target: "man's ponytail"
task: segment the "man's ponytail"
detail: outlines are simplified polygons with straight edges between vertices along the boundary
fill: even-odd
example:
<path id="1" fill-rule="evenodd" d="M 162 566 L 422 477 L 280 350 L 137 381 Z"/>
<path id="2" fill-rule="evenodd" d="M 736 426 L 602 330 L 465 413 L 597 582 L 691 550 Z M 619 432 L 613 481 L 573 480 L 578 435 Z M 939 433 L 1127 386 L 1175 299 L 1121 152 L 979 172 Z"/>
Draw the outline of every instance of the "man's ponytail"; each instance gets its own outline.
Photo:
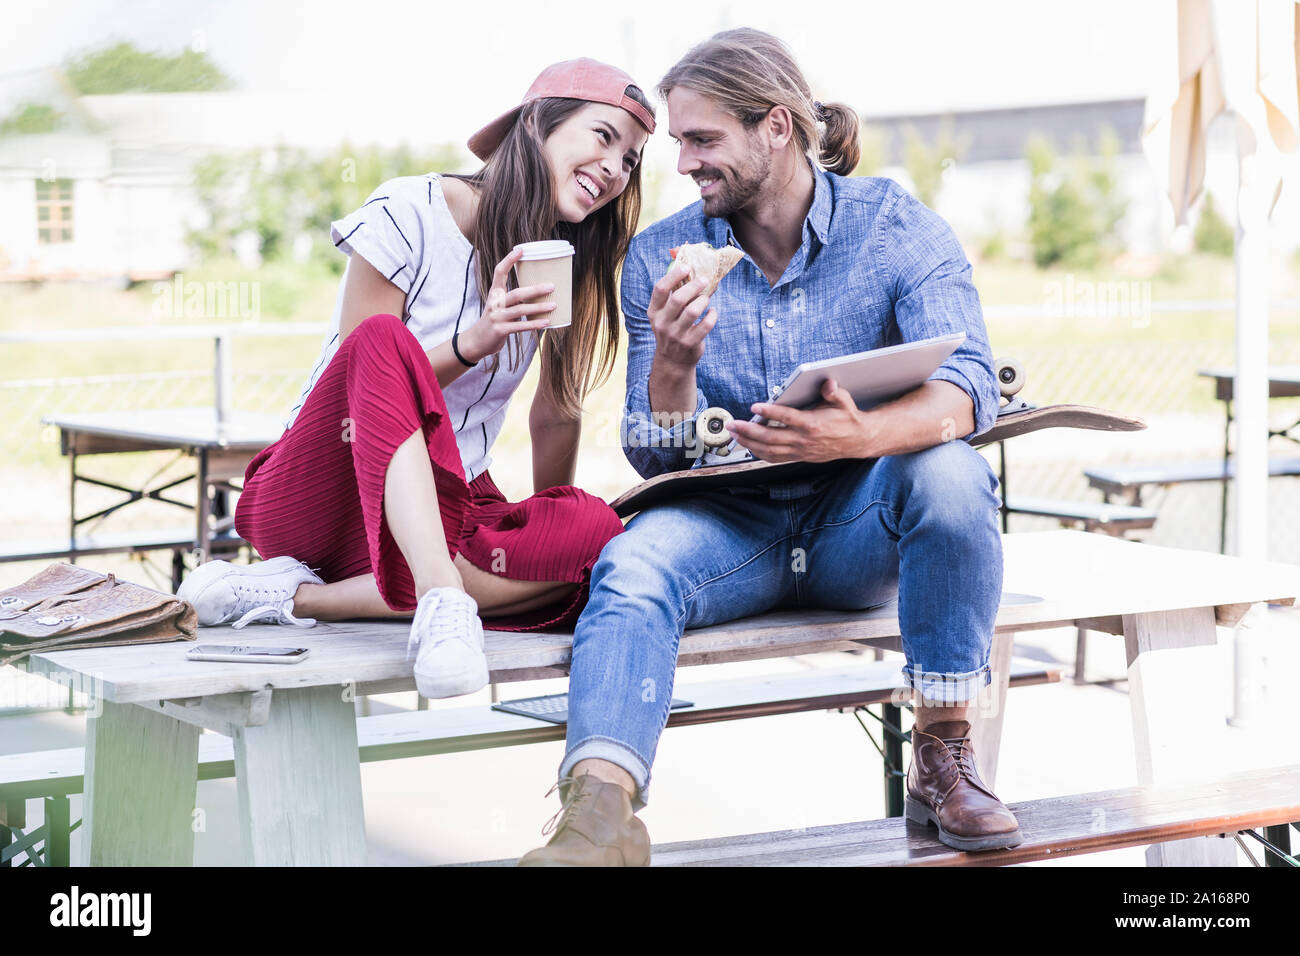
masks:
<path id="1" fill-rule="evenodd" d="M 824 125 L 819 144 L 819 163 L 831 172 L 847 176 L 857 168 L 861 152 L 859 119 L 857 113 L 848 105 L 841 103 L 816 103 L 816 114 L 818 121 Z"/>
<path id="2" fill-rule="evenodd" d="M 858 115 L 845 103 L 818 104 L 813 101 L 809 86 L 790 49 L 775 36 L 752 28 L 738 28 L 721 32 L 693 48 L 669 70 L 659 84 L 658 92 L 665 100 L 672 89 L 680 85 L 708 97 L 749 128 L 758 123 L 775 105 L 789 109 L 799 147 L 810 161 L 843 176 L 853 173 L 860 155 Z"/>

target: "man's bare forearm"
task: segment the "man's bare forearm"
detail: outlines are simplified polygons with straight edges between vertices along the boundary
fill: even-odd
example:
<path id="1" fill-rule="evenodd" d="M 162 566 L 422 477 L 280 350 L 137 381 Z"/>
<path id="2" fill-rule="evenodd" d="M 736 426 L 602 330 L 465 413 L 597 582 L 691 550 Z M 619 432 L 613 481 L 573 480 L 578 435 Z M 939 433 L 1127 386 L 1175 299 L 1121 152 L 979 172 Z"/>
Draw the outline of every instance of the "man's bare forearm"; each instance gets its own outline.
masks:
<path id="1" fill-rule="evenodd" d="M 656 356 L 649 376 L 648 389 L 651 410 L 657 421 L 662 422 L 665 418 L 674 423 L 692 415 L 695 411 L 697 390 L 695 369 L 694 365 L 683 368 L 667 362 Z"/>
<path id="2" fill-rule="evenodd" d="M 968 436 L 974 429 L 974 406 L 972 400 L 961 388 L 948 382 L 931 380 L 899 399 L 863 412 L 868 434 L 867 451 L 863 457 L 881 457 L 918 451 L 952 440 Z"/>

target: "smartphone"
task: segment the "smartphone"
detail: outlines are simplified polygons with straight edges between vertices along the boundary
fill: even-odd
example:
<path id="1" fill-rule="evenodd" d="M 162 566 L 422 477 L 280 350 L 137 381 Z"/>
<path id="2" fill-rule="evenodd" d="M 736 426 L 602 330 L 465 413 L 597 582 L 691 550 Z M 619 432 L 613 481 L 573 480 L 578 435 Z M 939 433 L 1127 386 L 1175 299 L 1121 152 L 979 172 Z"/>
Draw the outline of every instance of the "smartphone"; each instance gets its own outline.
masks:
<path id="1" fill-rule="evenodd" d="M 291 664 L 300 662 L 308 655 L 309 649 L 301 648 L 237 645 L 205 645 L 196 645 L 186 653 L 187 659 L 201 661 L 218 661 L 280 663 Z"/>

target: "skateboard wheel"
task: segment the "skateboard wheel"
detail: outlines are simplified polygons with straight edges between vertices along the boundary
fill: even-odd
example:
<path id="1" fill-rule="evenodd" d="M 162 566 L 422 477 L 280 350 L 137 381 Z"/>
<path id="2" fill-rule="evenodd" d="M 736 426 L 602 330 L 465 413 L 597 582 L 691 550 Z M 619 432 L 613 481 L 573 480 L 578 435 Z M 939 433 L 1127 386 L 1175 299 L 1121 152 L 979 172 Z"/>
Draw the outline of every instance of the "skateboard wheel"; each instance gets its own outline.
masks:
<path id="1" fill-rule="evenodd" d="M 1011 359 L 995 359 L 995 373 L 1002 397 L 1010 398 L 1018 393 L 1025 384 L 1025 374 L 1020 364 Z"/>
<path id="2" fill-rule="evenodd" d="M 696 435 L 700 442 L 708 449 L 719 448 L 730 443 L 732 439 L 731 435 L 726 429 L 726 425 L 733 420 L 733 416 L 724 409 L 716 407 L 709 407 L 696 418 Z"/>

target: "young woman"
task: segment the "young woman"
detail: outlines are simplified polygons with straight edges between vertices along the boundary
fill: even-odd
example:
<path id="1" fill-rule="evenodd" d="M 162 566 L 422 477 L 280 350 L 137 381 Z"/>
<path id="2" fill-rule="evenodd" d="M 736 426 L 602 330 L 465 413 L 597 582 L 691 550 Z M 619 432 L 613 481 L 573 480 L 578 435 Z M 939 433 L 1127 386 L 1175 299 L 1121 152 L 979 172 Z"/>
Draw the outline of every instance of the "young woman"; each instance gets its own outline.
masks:
<path id="1" fill-rule="evenodd" d="M 407 653 L 415 653 L 416 686 L 428 698 L 474 692 L 488 682 L 480 614 L 496 629 L 523 630 L 572 626 L 585 600 L 590 571 L 605 543 L 623 527 L 606 503 L 573 487 L 583 396 L 608 376 L 615 361 L 619 328 L 615 278 L 640 213 L 640 150 L 654 127 L 653 108 L 629 76 L 610 66 L 582 58 L 544 69 L 519 105 L 473 135 L 468 146 L 486 165 L 472 176 L 430 175 L 389 180 L 357 211 L 332 225 L 333 242 L 349 257 L 330 337 L 281 438 L 249 463 L 235 518 L 236 530 L 267 560 L 245 567 L 214 560 L 194 570 L 178 593 L 195 606 L 202 624 L 263 620 L 311 626 L 318 619 L 414 616 Z M 489 451 L 504 419 L 507 405 L 539 348 L 541 376 L 530 414 L 535 494 L 521 503 L 508 503 L 488 474 Z M 508 288 L 519 242 L 566 238 L 573 246 L 573 326 L 547 332 L 549 285 Z"/>

